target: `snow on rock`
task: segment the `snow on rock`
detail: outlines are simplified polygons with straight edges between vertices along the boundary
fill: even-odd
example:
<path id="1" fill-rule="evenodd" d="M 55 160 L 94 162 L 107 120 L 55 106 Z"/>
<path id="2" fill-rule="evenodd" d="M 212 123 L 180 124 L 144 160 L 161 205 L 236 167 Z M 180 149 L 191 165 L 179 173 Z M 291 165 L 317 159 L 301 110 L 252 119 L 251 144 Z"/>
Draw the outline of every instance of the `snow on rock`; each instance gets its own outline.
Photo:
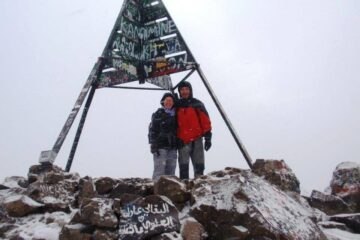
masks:
<path id="1" fill-rule="evenodd" d="M 344 162 L 340 163 L 338 166 L 337 164 L 336 170 L 352 169 L 356 168 L 360 168 L 360 164 L 359 163 L 351 162 Z"/>
<path id="2" fill-rule="evenodd" d="M 359 240 L 360 238 L 360 234 L 356 234 L 345 231 L 338 229 L 323 229 L 323 231 L 325 234 L 328 240 Z"/>
<path id="3" fill-rule="evenodd" d="M 338 165 L 333 173 L 333 176 L 330 184 L 331 190 L 331 194 L 340 197 L 351 206 L 354 212 L 360 212 L 360 164 L 351 162 L 346 162 Z"/>
<path id="4" fill-rule="evenodd" d="M 265 180 L 249 171 L 229 169 L 222 174 L 216 172 L 195 180 L 195 185 L 192 192 L 195 202 L 192 207 L 190 214 L 194 216 L 199 222 L 203 224 L 208 231 L 219 239 L 233 237 L 229 228 L 240 225 L 248 229 L 251 233 L 251 237 L 262 236 L 267 236 L 271 238 L 298 239 L 325 239 L 323 233 L 310 218 L 311 214 L 308 210 L 292 198 Z"/>
<path id="5" fill-rule="evenodd" d="M 4 207 L 6 211 L 10 216 L 15 217 L 22 217 L 32 213 L 38 212 L 39 209 L 44 206 L 44 205 L 33 200 L 27 196 L 23 195 L 14 195 L 16 196 L 11 196 L 6 198 L 4 201 Z"/>
<path id="6" fill-rule="evenodd" d="M 309 202 L 312 207 L 319 209 L 329 215 L 332 215 L 342 213 L 350 213 L 353 211 L 350 205 L 345 202 L 344 200 L 339 197 L 332 195 L 327 194 L 314 190 L 313 190 L 311 195 L 309 198 Z"/>
<path id="7" fill-rule="evenodd" d="M 252 169 L 254 173 L 262 177 L 271 183 L 277 186 L 284 191 L 291 191 L 295 192 L 300 193 L 300 182 L 292 171 L 290 167 L 286 164 L 284 160 L 271 160 L 257 159 L 253 165 Z"/>
<path id="8" fill-rule="evenodd" d="M 334 174 L 334 183 L 341 183 L 341 196 L 315 192 L 309 197 L 302 197 L 297 190 L 297 179 L 285 162 L 274 160 L 260 162 L 257 174 L 247 170 L 228 168 L 191 180 L 181 180 L 175 177 L 163 176 L 156 183 L 149 179 L 136 178 L 114 179 L 105 177 L 93 180 L 90 176 L 82 178 L 76 173 L 65 173 L 57 166 L 32 166 L 29 171 L 28 179 L 17 177 L 6 178 L 5 183 L 0 186 L 0 239 L 58 239 L 62 240 L 83 239 L 147 239 L 151 240 L 210 239 L 268 239 L 297 240 L 308 239 L 321 240 L 326 238 L 335 240 L 360 239 L 358 234 L 353 233 L 359 230 L 360 214 L 341 214 L 329 216 L 318 209 L 324 210 L 324 204 L 331 208 L 333 203 L 339 202 L 354 206 L 356 199 L 353 190 L 358 184 L 358 165 L 349 163 L 340 165 Z M 311 197 L 329 202 L 317 202 L 316 208 L 311 206 Z M 21 211 L 15 214 L 11 204 L 17 203 Z M 335 212 L 346 213 L 346 209 L 340 208 Z"/>
<path id="9" fill-rule="evenodd" d="M 340 214 L 332 216 L 330 216 L 330 220 L 338 222 L 343 223 L 349 228 L 353 230 L 355 233 L 359 233 L 360 235 L 360 213 L 356 213 L 358 214 Z"/>
<path id="10" fill-rule="evenodd" d="M 184 207 L 186 202 L 190 200 L 190 194 L 186 187 L 186 185 L 178 178 L 174 176 L 161 176 L 154 184 L 154 194 L 167 196 L 176 206 L 180 211 L 183 207 Z"/>
<path id="11" fill-rule="evenodd" d="M 118 220 L 113 210 L 114 199 L 91 198 L 91 199 L 84 200 L 80 208 L 80 213 L 81 223 L 93 225 L 99 227 L 110 228 L 115 229 L 118 225 Z"/>
<path id="12" fill-rule="evenodd" d="M 23 177 L 17 176 L 13 176 L 11 177 L 6 177 L 1 185 L 3 186 L 3 189 L 14 188 L 26 188 L 28 184 L 26 179 Z"/>
<path id="13" fill-rule="evenodd" d="M 13 228 L 5 234 L 4 239 L 40 239 L 55 240 L 59 239 L 59 234 L 62 228 L 70 219 L 70 215 L 62 212 L 55 212 L 50 214 L 49 213 L 43 214 L 35 214 L 25 217 L 21 218 L 17 218 L 13 224 Z M 0 223 L 0 229 L 1 225 L 5 225 Z"/>

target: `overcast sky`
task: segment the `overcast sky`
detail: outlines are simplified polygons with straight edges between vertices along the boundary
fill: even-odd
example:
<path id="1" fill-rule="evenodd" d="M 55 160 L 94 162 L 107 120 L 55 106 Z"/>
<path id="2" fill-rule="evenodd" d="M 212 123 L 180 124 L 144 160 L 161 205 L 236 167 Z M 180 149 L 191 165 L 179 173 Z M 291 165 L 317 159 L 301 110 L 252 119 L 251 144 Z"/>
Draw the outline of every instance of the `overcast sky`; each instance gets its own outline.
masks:
<path id="1" fill-rule="evenodd" d="M 196 59 L 199 63 L 252 159 L 284 159 L 300 180 L 302 188 L 322 190 L 329 185 L 332 173 L 336 165 L 344 161 L 360 162 L 360 90 L 360 1 L 356 0 L 221 0 L 163 0 Z M 95 62 L 102 52 L 122 4 L 122 0 L 66 0 L 58 1 L 36 0 L 0 0 L 0 78 L 1 84 L 0 107 L 0 183 L 5 177 L 15 175 L 26 176 L 29 167 L 37 163 L 41 151 L 51 149 L 73 105 Z M 147 129 L 151 115 L 158 107 L 162 92 L 109 89 L 99 89 L 95 94 L 73 164 L 72 171 L 79 172 L 81 176 L 140 177 L 151 177 L 153 165 L 147 141 Z M 206 154 L 206 173 L 228 167 L 249 168 L 196 73 L 190 79 L 194 89 L 194 95 L 205 103 L 213 123 L 213 147 Z M 78 121 L 76 121 L 54 164 L 65 167 Z"/>

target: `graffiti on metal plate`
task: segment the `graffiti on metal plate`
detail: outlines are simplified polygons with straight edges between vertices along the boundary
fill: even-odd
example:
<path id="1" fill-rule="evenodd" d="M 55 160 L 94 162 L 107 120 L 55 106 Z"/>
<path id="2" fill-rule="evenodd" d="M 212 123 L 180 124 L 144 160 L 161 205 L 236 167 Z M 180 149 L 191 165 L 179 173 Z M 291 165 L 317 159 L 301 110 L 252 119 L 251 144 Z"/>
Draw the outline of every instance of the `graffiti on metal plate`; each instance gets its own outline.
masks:
<path id="1" fill-rule="evenodd" d="M 105 87 L 138 80 L 142 83 L 150 79 L 194 68 L 195 64 L 194 59 L 185 44 L 174 22 L 171 18 L 161 0 L 129 0 L 125 1 L 114 28 L 113 33 L 110 37 L 108 48 L 104 55 L 107 58 L 104 71 L 103 70 L 99 79 L 98 87 Z M 161 86 L 167 84 L 159 84 L 159 77 L 156 86 Z"/>

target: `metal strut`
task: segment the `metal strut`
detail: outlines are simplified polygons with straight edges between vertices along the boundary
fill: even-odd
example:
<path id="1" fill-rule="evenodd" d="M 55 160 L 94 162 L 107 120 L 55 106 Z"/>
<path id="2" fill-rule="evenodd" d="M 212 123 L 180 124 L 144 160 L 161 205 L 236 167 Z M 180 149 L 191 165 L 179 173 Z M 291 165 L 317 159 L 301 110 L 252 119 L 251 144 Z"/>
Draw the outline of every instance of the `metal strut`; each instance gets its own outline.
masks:
<path id="1" fill-rule="evenodd" d="M 197 67 L 197 71 L 204 84 L 210 95 L 216 106 L 227 126 L 230 132 L 239 148 L 248 164 L 251 169 L 252 169 L 252 160 L 245 147 L 242 143 L 239 137 L 235 131 L 234 128 L 222 107 L 214 92 L 211 87 L 204 74 L 199 65 Z"/>
<path id="2" fill-rule="evenodd" d="M 84 107 L 83 111 L 77 130 L 73 143 L 68 159 L 65 171 L 68 172 L 70 171 L 73 160 L 79 141 L 84 125 L 87 115 L 89 109 L 94 95 L 95 93 L 96 87 L 92 86 L 86 102 Z"/>

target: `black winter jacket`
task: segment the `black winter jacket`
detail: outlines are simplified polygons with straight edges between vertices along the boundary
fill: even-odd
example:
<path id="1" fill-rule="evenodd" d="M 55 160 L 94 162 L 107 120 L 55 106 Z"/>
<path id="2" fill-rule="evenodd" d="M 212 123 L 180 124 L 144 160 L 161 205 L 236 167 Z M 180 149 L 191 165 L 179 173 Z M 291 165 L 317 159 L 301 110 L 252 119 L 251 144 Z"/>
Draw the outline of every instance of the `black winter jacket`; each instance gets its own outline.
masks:
<path id="1" fill-rule="evenodd" d="M 150 125 L 149 126 L 149 131 L 148 136 L 150 144 L 154 144 L 158 149 L 164 148 L 165 149 L 175 149 L 177 145 L 177 141 L 176 132 L 177 129 L 176 116 L 172 116 L 165 112 L 164 108 L 160 108 L 155 112 L 153 113 Z"/>

